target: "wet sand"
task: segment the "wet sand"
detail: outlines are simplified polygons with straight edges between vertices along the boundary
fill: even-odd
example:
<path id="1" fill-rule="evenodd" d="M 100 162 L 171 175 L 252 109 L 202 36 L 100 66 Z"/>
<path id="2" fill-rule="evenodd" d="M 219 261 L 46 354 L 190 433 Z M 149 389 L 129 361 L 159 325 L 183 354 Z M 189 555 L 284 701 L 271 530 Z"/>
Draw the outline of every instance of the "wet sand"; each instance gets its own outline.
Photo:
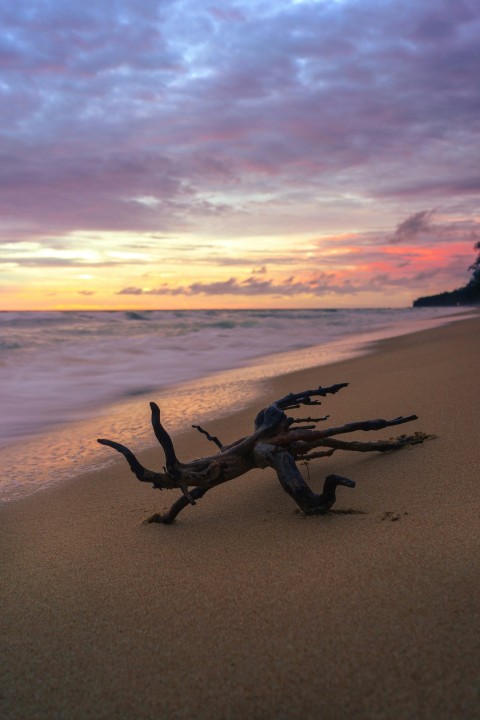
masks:
<path id="1" fill-rule="evenodd" d="M 322 409 L 334 423 L 418 413 L 420 419 L 398 432 L 422 430 L 438 438 L 391 454 L 338 453 L 310 464 L 310 485 L 320 491 L 324 475 L 334 471 L 358 481 L 355 490 L 339 488 L 336 511 L 326 517 L 302 517 L 271 471 L 256 471 L 212 491 L 169 527 L 144 524 L 145 517 L 168 506 L 176 497 L 173 491 L 161 493 L 137 482 L 122 459 L 107 471 L 91 474 L 1 507 L 1 604 L 2 608 L 0 714 L 5 720 L 149 718 L 282 719 L 431 719 L 472 718 L 480 715 L 480 660 L 479 407 L 480 317 L 378 343 L 373 354 L 269 380 L 263 403 L 208 425 L 208 429 L 226 442 L 250 432 L 254 415 L 266 403 L 289 392 L 347 381 L 351 387 L 325 399 Z M 213 452 L 205 437 L 191 431 L 174 439 L 179 457 L 187 459 Z M 145 464 L 160 469 L 164 461 L 159 448 L 141 454 Z M 374 435 L 390 437 L 395 428 Z M 195 422 L 194 411 L 184 424 Z"/>

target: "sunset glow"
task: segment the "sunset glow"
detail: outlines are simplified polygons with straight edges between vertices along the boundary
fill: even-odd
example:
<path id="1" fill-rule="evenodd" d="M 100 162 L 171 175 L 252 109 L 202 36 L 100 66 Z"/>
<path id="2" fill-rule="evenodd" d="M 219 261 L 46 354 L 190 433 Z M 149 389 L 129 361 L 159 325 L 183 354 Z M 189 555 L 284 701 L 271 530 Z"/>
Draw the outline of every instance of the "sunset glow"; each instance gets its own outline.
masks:
<path id="1" fill-rule="evenodd" d="M 480 187 L 478 89 L 480 9 L 470 0 L 436 0 L 375 3 L 371 0 L 241 1 L 207 5 L 186 0 L 79 4 L 73 0 L 6 5 L 0 12 L 1 183 L 0 190 L 0 309 L 330 307 L 409 306 L 415 297 L 450 289 L 466 283 L 480 232 L 478 194 Z"/>

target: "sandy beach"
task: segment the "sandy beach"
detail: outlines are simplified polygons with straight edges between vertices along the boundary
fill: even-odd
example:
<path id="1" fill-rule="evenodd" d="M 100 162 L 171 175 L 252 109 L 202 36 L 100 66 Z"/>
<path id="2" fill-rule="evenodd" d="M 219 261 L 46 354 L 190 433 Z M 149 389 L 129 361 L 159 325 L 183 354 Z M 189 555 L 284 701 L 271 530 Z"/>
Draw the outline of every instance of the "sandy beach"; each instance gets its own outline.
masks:
<path id="1" fill-rule="evenodd" d="M 447 720 L 480 717 L 480 660 L 479 407 L 480 316 L 441 327 L 379 342 L 370 355 L 270 380 L 264 396 L 254 407 L 209 424 L 208 429 L 227 443 L 251 431 L 254 416 L 262 406 L 288 392 L 348 381 L 350 387 L 324 401 L 322 411 L 331 415 L 331 424 L 416 413 L 420 419 L 398 432 L 426 431 L 438 438 L 392 454 L 340 453 L 310 464 L 310 485 L 319 492 L 324 476 L 332 471 L 356 480 L 356 489 L 339 488 L 336 511 L 325 517 L 303 517 L 271 471 L 258 470 L 213 490 L 193 508 L 188 507 L 171 527 L 143 523 L 148 516 L 171 505 L 175 492 L 160 492 L 136 482 L 122 458 L 106 472 L 90 474 L 1 507 L 1 653 L 0 716 L 5 720 L 162 719 L 276 719 Z M 212 448 L 202 435 L 191 431 L 173 439 L 182 460 L 212 453 Z M 160 469 L 164 462 L 156 447 L 141 456 L 147 466 Z M 397 434 L 386 429 L 375 437 Z M 195 421 L 194 410 L 185 427 Z"/>

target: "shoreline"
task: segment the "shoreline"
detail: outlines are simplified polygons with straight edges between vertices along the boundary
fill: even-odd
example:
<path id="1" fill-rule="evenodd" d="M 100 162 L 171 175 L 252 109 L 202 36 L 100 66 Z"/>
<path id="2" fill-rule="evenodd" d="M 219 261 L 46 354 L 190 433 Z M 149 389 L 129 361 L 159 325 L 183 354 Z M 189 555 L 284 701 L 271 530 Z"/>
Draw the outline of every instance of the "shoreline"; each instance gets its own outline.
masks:
<path id="1" fill-rule="evenodd" d="M 133 363 L 129 341 L 139 336 L 125 334 L 131 323 L 117 317 L 112 335 L 105 338 L 109 355 L 121 354 L 122 359 L 119 365 L 109 365 L 104 345 L 96 358 L 95 342 L 75 344 L 79 339 L 88 337 L 84 327 L 61 328 L 65 336 L 61 343 L 51 330 L 43 340 L 36 366 L 23 365 L 22 351 L 35 348 L 35 333 L 30 337 L 32 318 L 27 318 L 26 326 L 2 328 L 6 335 L 5 376 L 1 378 L 7 390 L 10 384 L 15 393 L 10 399 L 7 391 L 0 433 L 0 448 L 45 434 L 45 425 L 50 430 L 95 418 L 105 410 L 133 402 L 135 398 L 189 384 L 201 383 L 204 379 L 239 371 L 250 372 L 255 368 L 281 361 L 284 366 L 277 375 L 288 371 L 289 358 L 301 355 L 295 366 L 328 364 L 340 358 L 357 355 L 357 347 L 377 337 L 387 337 L 435 326 L 466 315 L 473 309 L 451 308 L 449 312 L 422 317 L 422 312 L 404 308 L 400 318 L 392 316 L 392 309 L 369 309 L 375 315 L 366 329 L 362 325 L 365 321 L 364 310 L 349 310 L 350 314 L 358 312 L 362 318 L 352 331 L 352 318 L 345 317 L 338 323 L 322 325 L 326 311 L 320 310 L 322 320 L 319 327 L 303 318 L 292 318 L 289 328 L 301 322 L 301 332 L 284 334 L 285 328 L 263 328 L 261 340 L 240 334 L 252 324 L 248 319 L 236 324 L 224 319 L 206 325 L 200 330 L 210 334 L 194 365 L 182 365 L 182 357 L 192 349 L 190 344 L 157 349 L 154 368 L 149 364 L 150 358 L 141 355 L 138 367 Z M 192 341 L 194 350 L 196 334 L 200 329 L 194 325 L 177 333 L 162 335 L 165 331 L 172 331 L 172 327 L 159 324 L 150 335 L 139 335 L 147 340 L 144 345 L 171 337 Z M 13 350 L 21 370 L 21 385 L 17 387 L 18 377 L 9 377 L 13 356 L 7 354 Z M 71 378 L 72 394 L 60 368 L 72 368 L 72 360 L 75 371 Z M 52 356 L 54 349 L 58 351 L 67 349 L 66 356 L 60 355 L 60 364 L 56 367 Z M 315 331 L 325 333 L 321 345 L 314 344 Z M 214 348 L 216 357 L 223 355 L 222 361 L 205 358 Z M 17 410 L 29 407 L 28 419 L 17 414 Z M 383 312 L 387 314 L 384 325 L 377 323 Z M 97 374 L 103 379 L 100 387 L 93 381 Z M 172 353 L 177 360 L 176 369 L 172 373 Z M 53 405 L 45 404 L 45 397 L 54 397 Z M 61 375 L 52 383 L 52 369 Z M 213 339 L 210 330 L 220 330 L 219 336 Z M 82 377 L 86 364 L 91 370 L 90 374 Z M 307 356 L 317 352 L 320 362 Z M 28 385 L 30 372 L 36 380 Z M 108 383 L 109 371 L 115 382 Z M 99 327 L 89 329 L 98 335 Z M 45 374 L 46 359 L 50 372 Z M 128 358 L 122 354 L 128 347 Z M 87 365 L 94 355 L 93 365 Z M 148 329 L 144 322 L 141 330 Z M 106 315 L 119 315 L 112 311 Z M 78 396 L 79 386 L 83 392 Z M 222 336 L 224 326 L 227 332 Z"/>
<path id="2" fill-rule="evenodd" d="M 230 416 L 237 408 L 254 404 L 263 394 L 262 384 L 267 385 L 274 379 L 308 368 L 323 367 L 374 352 L 378 342 L 423 331 L 432 327 L 441 327 L 478 314 L 475 308 L 459 309 L 458 313 L 417 320 L 414 325 L 405 322 L 341 337 L 321 345 L 314 345 L 252 358 L 238 367 L 212 372 L 200 377 L 165 386 L 134 398 L 126 398 L 99 407 L 86 417 L 59 425 L 54 424 L 42 433 L 16 438 L 1 446 L 3 477 L 0 486 L 0 504 L 11 502 L 45 490 L 49 487 L 70 480 L 73 466 L 76 475 L 103 470 L 112 464 L 111 456 L 92 444 L 95 437 L 111 437 L 136 446 L 142 450 L 154 448 L 155 442 L 150 436 L 148 403 L 153 397 L 160 404 L 169 429 L 172 433 L 185 432 L 184 416 L 190 412 L 192 396 L 195 400 L 195 411 L 191 422 L 211 422 L 217 417 Z M 45 444 L 49 447 L 48 457 L 44 453 Z M 23 469 L 18 477 L 18 467 Z M 40 464 L 36 458 L 43 458 Z"/>
<path id="3" fill-rule="evenodd" d="M 175 501 L 174 493 L 157 492 L 134 479 L 122 457 L 104 470 L 87 474 L 0 507 L 4 575 L 0 710 L 5 720 L 152 718 L 335 720 L 344 716 L 357 720 L 433 720 L 475 716 L 480 710 L 476 667 L 480 659 L 478 598 L 480 591 L 478 519 L 480 449 L 478 441 L 480 319 L 477 315 L 432 329 L 378 341 L 370 354 L 273 378 L 251 407 L 208 423 L 207 429 L 227 443 L 251 431 L 254 415 L 262 405 L 291 391 L 348 381 L 349 387 L 323 402 L 321 413 L 331 413 L 331 423 L 418 413 L 420 420 L 404 427 L 404 432 L 425 431 L 438 439 L 386 455 L 339 453 L 310 464 L 310 484 L 316 491 L 329 471 L 357 480 L 355 490 L 340 489 L 335 509 L 348 513 L 304 518 L 270 471 L 256 471 L 220 487 L 180 515 L 174 526 L 144 525 L 145 518 Z M 186 459 L 211 453 L 211 444 L 193 430 L 173 436 L 179 458 Z M 147 467 L 158 468 L 164 460 L 155 446 L 138 453 Z M 392 435 L 388 429 L 374 437 Z"/>

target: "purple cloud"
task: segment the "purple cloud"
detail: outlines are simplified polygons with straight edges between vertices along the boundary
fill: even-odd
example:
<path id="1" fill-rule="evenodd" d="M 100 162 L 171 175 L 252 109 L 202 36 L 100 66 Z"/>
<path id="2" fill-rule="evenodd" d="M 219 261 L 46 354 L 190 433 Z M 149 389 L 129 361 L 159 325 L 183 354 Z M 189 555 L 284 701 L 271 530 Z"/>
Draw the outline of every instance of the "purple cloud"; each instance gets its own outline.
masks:
<path id="1" fill-rule="evenodd" d="M 442 166 L 452 144 L 465 150 L 439 174 L 463 178 L 466 166 L 475 167 L 467 151 L 480 127 L 477 86 L 479 11 L 461 0 L 402 3 L 401 14 L 395 2 L 381 8 L 371 0 L 354 3 L 278 3 L 268 8 L 240 2 L 234 8 L 202 7 L 192 2 L 144 3 L 123 2 L 115 11 L 109 3 L 82 4 L 58 1 L 33 7 L 27 12 L 20 3 L 2 11 L 3 119 L 5 156 L 2 165 L 6 195 L 3 209 L 15 214 L 25 209 L 25 193 L 29 191 L 29 211 L 41 223 L 105 229 L 179 226 L 174 200 L 193 200 L 206 186 L 211 192 L 240 181 L 248 194 L 263 184 L 279 195 L 292 184 L 305 188 L 353 168 L 369 177 L 367 187 L 376 189 L 372 169 L 399 163 L 406 186 L 413 180 L 411 162 L 420 152 L 430 177 Z M 149 214 L 129 203 L 129 198 L 144 194 L 158 196 L 163 205 Z M 198 206 L 201 216 L 209 208 Z"/>
<path id="2" fill-rule="evenodd" d="M 433 279 L 439 277 L 444 281 L 451 279 L 448 270 L 434 268 L 428 271 L 418 272 L 409 276 L 400 276 L 386 272 L 370 276 L 363 276 L 355 280 L 337 278 L 334 274 L 317 273 L 307 280 L 302 280 L 292 277 L 284 281 L 276 282 L 269 280 L 260 281 L 252 276 L 246 279 L 232 277 L 225 281 L 213 282 L 198 282 L 185 286 L 170 286 L 165 283 L 153 289 L 145 290 L 139 287 L 127 287 L 117 292 L 118 295 L 151 296 L 181 296 L 190 297 L 199 295 L 212 296 L 226 295 L 231 296 L 251 296 L 292 297 L 300 295 L 307 295 L 313 297 L 322 297 L 330 295 L 348 295 L 353 296 L 363 292 L 381 293 L 388 289 L 403 288 L 422 289 Z"/>
<path id="3" fill-rule="evenodd" d="M 409 243 L 422 233 L 430 232 L 432 226 L 431 223 L 431 219 L 434 213 L 434 210 L 425 210 L 416 213 L 408 217 L 399 224 L 390 239 L 390 242 L 395 243 L 400 242 Z"/>
<path id="4" fill-rule="evenodd" d="M 175 255 L 176 243 L 162 233 L 188 234 L 192 252 L 203 250 L 192 262 L 257 268 L 246 281 L 240 278 L 162 290 L 174 294 L 282 294 L 360 291 L 363 284 L 319 277 L 317 285 L 269 280 L 261 266 L 318 262 L 325 268 L 341 262 L 341 253 L 321 254 L 330 241 L 326 234 L 351 230 L 357 235 L 331 239 L 332 247 L 342 250 L 350 245 L 349 263 L 380 263 L 385 258 L 382 246 L 460 243 L 478 237 L 475 219 L 478 211 L 480 111 L 478 87 L 480 9 L 467 0 L 395 0 L 383 4 L 373 0 L 297 3 L 281 0 L 271 3 L 238 0 L 235 4 L 199 3 L 192 0 L 158 0 L 82 3 L 69 0 L 5 4 L 0 10 L 0 241 L 35 240 L 51 249 L 58 237 L 66 245 L 75 230 L 141 232 L 144 245 L 146 233 L 159 234 L 158 247 Z M 290 251 L 245 253 L 244 259 L 219 250 L 210 240 L 232 236 L 285 237 L 304 233 L 323 238 L 309 259 L 297 243 Z M 86 265 L 80 261 L 17 255 L 26 266 Z M 398 255 L 396 268 L 414 266 L 415 256 Z M 119 292 L 140 295 L 142 290 L 132 286 Z M 389 279 L 380 270 L 374 277 Z"/>
<path id="5" fill-rule="evenodd" d="M 480 224 L 476 220 L 458 221 L 434 221 L 436 210 L 425 210 L 413 214 L 400 223 L 388 240 L 393 244 L 441 244 L 446 242 L 451 243 L 474 243 L 480 236 Z"/>
<path id="6" fill-rule="evenodd" d="M 282 282 L 275 282 L 269 279 L 259 280 L 253 276 L 243 279 L 232 277 L 225 281 L 213 282 L 196 282 L 189 285 L 172 287 L 165 283 L 154 289 L 147 290 L 137 287 L 125 287 L 116 294 L 123 295 L 183 295 L 187 296 L 202 295 L 208 295 L 267 296 L 286 297 L 304 294 L 321 296 L 330 293 L 342 295 L 357 293 L 361 289 L 352 284 L 349 280 L 339 283 L 333 282 L 336 276 L 318 273 L 308 280 L 296 280 L 293 276 Z"/>
<path id="7" fill-rule="evenodd" d="M 144 294 L 144 291 L 140 288 L 132 286 L 128 286 L 117 292 L 119 293 L 116 294 L 123 295 L 140 295 Z"/>

